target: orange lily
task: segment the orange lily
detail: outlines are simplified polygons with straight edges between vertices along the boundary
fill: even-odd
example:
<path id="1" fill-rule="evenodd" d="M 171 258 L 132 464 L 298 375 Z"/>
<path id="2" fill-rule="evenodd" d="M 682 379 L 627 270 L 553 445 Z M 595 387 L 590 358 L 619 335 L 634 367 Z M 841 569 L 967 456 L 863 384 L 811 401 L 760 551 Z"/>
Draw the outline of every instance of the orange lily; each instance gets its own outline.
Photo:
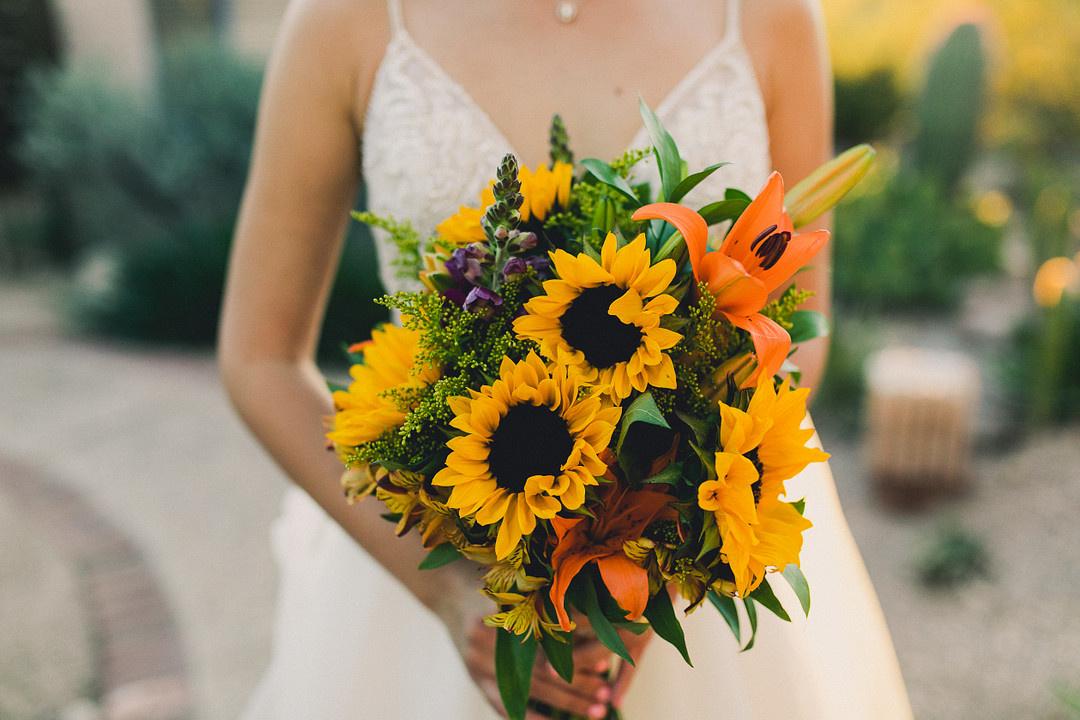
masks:
<path id="1" fill-rule="evenodd" d="M 638 539 L 654 519 L 675 515 L 670 506 L 672 497 L 661 490 L 650 488 L 634 491 L 617 481 L 606 485 L 602 493 L 603 512 L 595 519 L 586 517 L 568 518 L 556 516 L 550 520 L 559 541 L 551 557 L 554 574 L 550 594 L 561 628 L 567 632 L 572 628 L 565 606 L 565 595 L 573 579 L 590 562 L 596 561 L 602 579 L 612 596 L 628 614 L 629 619 L 636 620 L 644 613 L 649 597 L 648 571 L 628 558 L 622 549 L 625 541 Z"/>
<path id="2" fill-rule="evenodd" d="M 806 233 L 794 233 L 792 221 L 784 208 L 784 183 L 779 173 L 773 172 L 760 193 L 743 212 L 716 251 L 707 251 L 708 226 L 700 214 L 684 206 L 672 203 L 655 203 L 641 207 L 633 215 L 633 220 L 662 219 L 674 226 L 684 238 L 695 278 L 699 282 L 705 282 L 716 301 L 716 309 L 734 325 L 748 332 L 753 342 L 758 368 L 744 382 L 742 387 L 753 387 L 762 372 L 772 376 L 778 372 L 790 349 L 790 337 L 783 327 L 760 313 L 772 292 L 783 285 L 817 253 L 829 239 L 829 231 L 822 230 Z"/>

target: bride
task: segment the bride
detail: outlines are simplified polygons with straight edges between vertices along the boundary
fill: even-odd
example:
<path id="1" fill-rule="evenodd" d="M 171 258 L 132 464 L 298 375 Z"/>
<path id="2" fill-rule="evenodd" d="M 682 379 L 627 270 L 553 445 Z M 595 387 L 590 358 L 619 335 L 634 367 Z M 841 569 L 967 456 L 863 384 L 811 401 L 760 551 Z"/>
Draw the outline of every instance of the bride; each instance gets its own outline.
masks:
<path id="1" fill-rule="evenodd" d="M 424 554 L 414 536 L 395 540 L 376 503 L 345 505 L 335 456 L 323 450 L 322 418 L 331 412 L 330 399 L 312 357 L 321 317 L 358 181 L 364 178 L 371 210 L 405 219 L 424 231 L 474 198 L 507 150 L 531 167 L 546 160 L 549 117 L 561 112 L 578 155 L 610 158 L 648 143 L 635 111 L 639 94 L 657 110 L 693 168 L 720 160 L 731 162 L 687 198 L 690 205 L 734 185 L 755 192 L 774 166 L 794 183 L 831 153 L 831 83 L 815 0 L 516 0 L 293 0 L 266 78 L 251 173 L 237 231 L 223 316 L 220 357 L 225 384 L 245 421 L 294 482 L 272 536 L 282 576 L 273 659 L 244 716 L 249 719 L 494 718 L 500 708 L 492 663 L 493 632 L 479 622 L 487 604 L 459 563 L 429 572 L 416 570 Z M 828 466 L 819 462 L 788 483 L 791 497 L 805 496 L 814 528 L 806 533 L 803 566 L 815 599 L 809 619 L 788 624 L 763 616 L 756 648 L 742 655 L 722 619 L 707 606 L 685 619 L 693 670 L 668 645 L 630 636 L 639 667 L 609 675 L 607 651 L 596 643 L 578 643 L 574 684 L 566 684 L 538 662 L 533 699 L 588 717 L 602 717 L 609 698 L 636 718 L 910 718 L 910 709 L 881 610 L 842 514 Z M 828 261 L 799 276 L 819 310 L 828 310 Z M 797 353 L 806 383 L 820 379 L 826 349 L 819 341 Z M 380 240 L 380 271 L 388 291 L 404 288 L 392 272 L 393 248 Z"/>

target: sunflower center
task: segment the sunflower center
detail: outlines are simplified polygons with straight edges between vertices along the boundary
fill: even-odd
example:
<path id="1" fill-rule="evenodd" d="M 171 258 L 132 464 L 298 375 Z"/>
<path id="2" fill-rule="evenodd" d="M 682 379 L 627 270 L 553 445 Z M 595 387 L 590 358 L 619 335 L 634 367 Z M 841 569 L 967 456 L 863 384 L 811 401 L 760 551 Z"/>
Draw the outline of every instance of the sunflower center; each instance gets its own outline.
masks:
<path id="1" fill-rule="evenodd" d="M 501 420 L 490 441 L 488 462 L 491 472 L 499 486 L 514 492 L 523 492 L 527 478 L 534 475 L 558 475 L 574 444 L 565 420 L 547 407 L 522 404 L 512 406 Z"/>
<path id="2" fill-rule="evenodd" d="M 620 362 L 628 361 L 641 343 L 642 333 L 636 325 L 625 323 L 608 312 L 609 305 L 623 295 L 624 291 L 613 284 L 583 290 L 561 316 L 562 336 L 570 346 L 582 352 L 589 364 L 598 369 L 608 368 Z"/>
<path id="3" fill-rule="evenodd" d="M 752 484 L 751 488 L 754 498 L 755 506 L 759 503 L 761 498 L 762 486 L 763 466 L 758 456 L 758 452 L 759 448 L 756 447 L 745 454 L 746 458 L 751 461 L 758 473 L 758 479 Z"/>

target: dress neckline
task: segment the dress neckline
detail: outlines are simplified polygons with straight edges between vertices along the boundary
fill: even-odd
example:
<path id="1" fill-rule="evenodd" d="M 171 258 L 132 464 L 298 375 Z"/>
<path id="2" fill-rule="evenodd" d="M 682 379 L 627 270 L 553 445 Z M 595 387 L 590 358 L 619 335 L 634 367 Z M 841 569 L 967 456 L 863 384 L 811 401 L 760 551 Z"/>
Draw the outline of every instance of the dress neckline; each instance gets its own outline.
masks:
<path id="1" fill-rule="evenodd" d="M 398 44 L 411 52 L 414 57 L 451 90 L 466 109 L 476 115 L 493 138 L 517 157 L 520 162 L 524 162 L 514 145 L 489 113 L 462 84 L 458 81 L 412 37 L 404 23 L 399 0 L 391 0 L 392 35 L 377 73 L 377 77 L 386 63 L 386 58 Z M 684 96 L 720 62 L 730 57 L 732 52 L 741 48 L 738 7 L 739 0 L 727 0 L 724 34 L 669 90 L 653 111 L 664 121 Z M 642 123 L 625 149 L 632 149 L 644 146 L 648 141 L 647 129 Z"/>

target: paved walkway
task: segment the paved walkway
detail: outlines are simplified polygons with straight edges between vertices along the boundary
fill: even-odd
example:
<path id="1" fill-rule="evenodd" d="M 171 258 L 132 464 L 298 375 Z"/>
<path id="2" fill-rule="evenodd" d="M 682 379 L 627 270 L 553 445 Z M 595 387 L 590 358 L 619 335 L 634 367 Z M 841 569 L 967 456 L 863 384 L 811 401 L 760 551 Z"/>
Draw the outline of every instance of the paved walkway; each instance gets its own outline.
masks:
<path id="1" fill-rule="evenodd" d="M 103 519 L 133 541 L 154 572 L 175 619 L 188 672 L 196 720 L 234 720 L 266 663 L 276 581 L 267 538 L 285 482 L 240 425 L 221 392 L 212 359 L 207 355 L 124 348 L 71 340 L 60 335 L 40 289 L 26 290 L 0 285 L 0 456 L 7 467 L 26 467 L 80 493 Z"/>

